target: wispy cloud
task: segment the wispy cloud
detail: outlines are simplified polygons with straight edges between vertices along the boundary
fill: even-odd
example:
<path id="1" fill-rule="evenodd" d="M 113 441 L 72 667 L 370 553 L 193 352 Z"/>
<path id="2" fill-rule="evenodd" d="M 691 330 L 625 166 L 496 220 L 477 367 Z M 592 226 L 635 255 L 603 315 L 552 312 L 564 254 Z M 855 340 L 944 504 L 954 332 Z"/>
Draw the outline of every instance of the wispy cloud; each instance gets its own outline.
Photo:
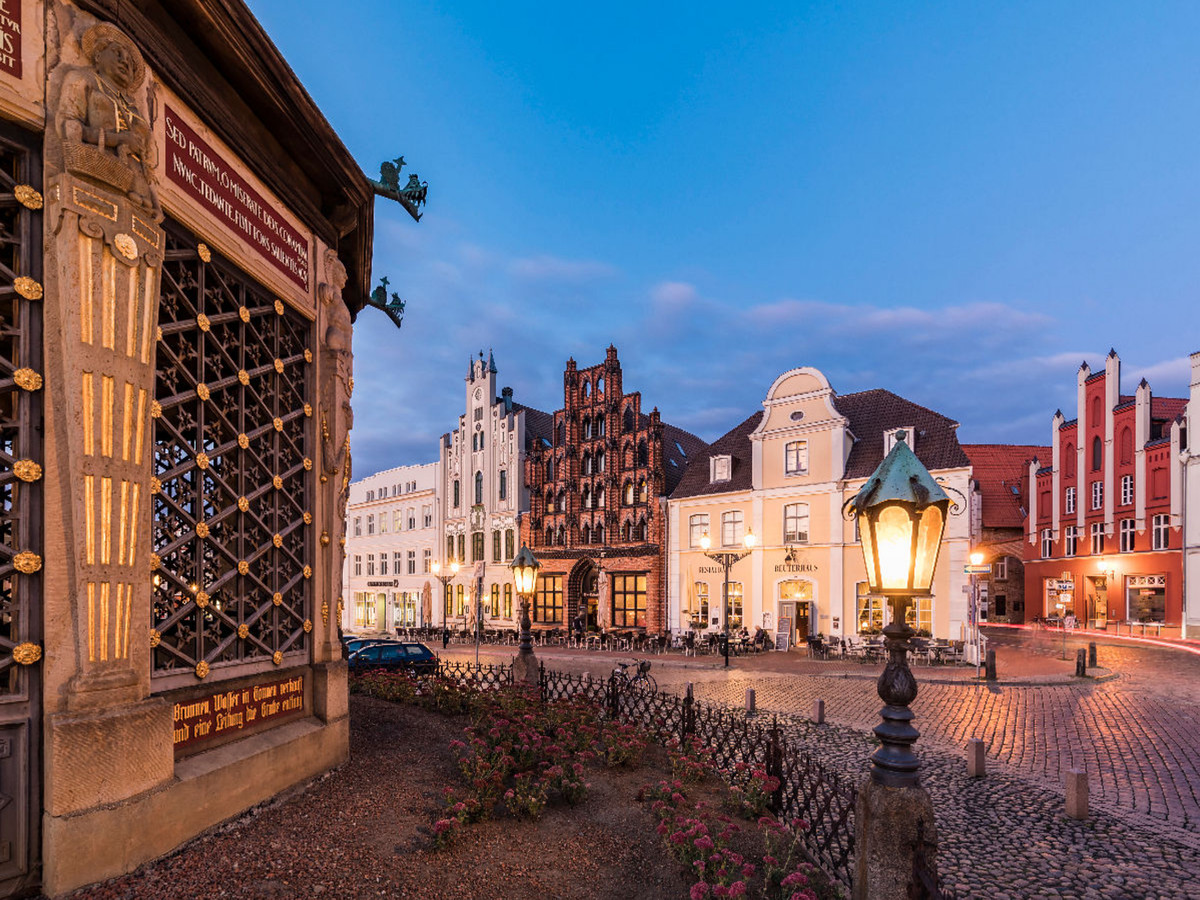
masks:
<path id="1" fill-rule="evenodd" d="M 617 274 L 617 269 L 608 263 L 592 260 L 573 260 L 545 254 L 537 256 L 515 259 L 508 264 L 508 273 L 515 278 L 528 281 L 547 282 L 579 283 L 611 278 Z"/>

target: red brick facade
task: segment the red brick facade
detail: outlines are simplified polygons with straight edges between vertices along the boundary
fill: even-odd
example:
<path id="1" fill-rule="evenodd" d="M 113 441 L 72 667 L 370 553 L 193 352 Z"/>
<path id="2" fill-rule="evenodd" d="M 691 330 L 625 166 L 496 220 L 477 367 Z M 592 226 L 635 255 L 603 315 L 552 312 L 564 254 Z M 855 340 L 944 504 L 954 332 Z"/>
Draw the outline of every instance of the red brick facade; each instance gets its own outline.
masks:
<path id="1" fill-rule="evenodd" d="M 609 346 L 604 363 L 581 370 L 571 358 L 564 373 L 564 407 L 554 413 L 551 438 L 532 449 L 525 462 L 525 479 L 530 498 L 530 513 L 522 521 L 522 540 L 532 549 L 542 566 L 533 607 L 535 627 L 569 628 L 581 613 L 590 628 L 658 633 L 666 631 L 665 574 L 666 496 L 677 482 L 689 458 L 706 447 L 698 438 L 661 421 L 657 408 L 644 415 L 640 392 L 625 393 L 616 347 Z"/>

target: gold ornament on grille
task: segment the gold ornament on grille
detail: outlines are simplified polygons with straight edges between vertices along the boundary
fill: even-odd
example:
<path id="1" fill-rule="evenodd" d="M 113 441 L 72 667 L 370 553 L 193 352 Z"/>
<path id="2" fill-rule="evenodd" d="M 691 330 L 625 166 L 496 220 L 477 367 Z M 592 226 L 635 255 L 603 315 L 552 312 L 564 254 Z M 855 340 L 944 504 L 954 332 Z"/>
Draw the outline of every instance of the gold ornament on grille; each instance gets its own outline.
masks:
<path id="1" fill-rule="evenodd" d="M 273 545 L 277 548 L 281 548 L 283 543 L 283 539 L 282 535 L 277 533 L 278 534 L 273 535 L 272 541 Z"/>
<path id="2" fill-rule="evenodd" d="M 306 565 L 303 570 L 302 574 L 305 579 L 310 579 L 312 576 L 312 569 L 310 565 Z"/>
<path id="3" fill-rule="evenodd" d="M 320 537 L 320 542 L 321 546 L 328 546 L 331 541 L 328 531 L 323 531 Z"/>
<path id="4" fill-rule="evenodd" d="M 210 459 L 206 453 L 200 451 L 195 458 L 196 464 L 200 469 L 205 470 L 209 467 Z"/>
<path id="5" fill-rule="evenodd" d="M 43 287 L 39 282 L 27 276 L 19 276 L 13 281 L 13 286 L 18 295 L 27 300 L 38 300 L 42 299 L 44 294 Z"/>
<path id="6" fill-rule="evenodd" d="M 201 538 L 207 538 L 209 534 L 209 528 L 205 522 L 201 521 L 196 524 L 195 531 L 196 535 Z"/>
<path id="7" fill-rule="evenodd" d="M 237 377 L 239 382 L 244 386 L 248 385 L 250 381 L 250 377 L 248 372 L 244 369 L 238 371 Z"/>
<path id="8" fill-rule="evenodd" d="M 196 664 L 195 671 L 196 678 L 203 679 L 209 674 L 210 670 L 209 664 L 205 661 L 202 660 Z"/>
<path id="9" fill-rule="evenodd" d="M 161 492 L 162 488 L 161 480 L 155 476 L 152 476 L 150 480 L 150 493 L 155 494 Z"/>
<path id="10" fill-rule="evenodd" d="M 277 666 L 281 664 L 283 660 L 283 656 L 282 652 L 277 650 L 273 655 L 272 658 L 273 663 Z"/>
<path id="11" fill-rule="evenodd" d="M 305 403 L 303 409 L 306 417 L 312 417 L 313 409 L 310 403 Z"/>
<path id="12" fill-rule="evenodd" d="M 135 260 L 138 254 L 138 248 L 136 243 L 130 235 L 123 233 L 118 233 L 113 240 L 113 244 L 119 253 L 128 260 Z"/>
<path id="13" fill-rule="evenodd" d="M 283 479 L 279 475 L 275 475 L 272 480 L 272 484 L 274 488 L 278 490 L 283 488 Z"/>
<path id="14" fill-rule="evenodd" d="M 209 332 L 211 325 L 211 320 L 204 314 L 199 314 L 196 319 L 198 328 L 199 327 L 202 332 Z"/>
<path id="15" fill-rule="evenodd" d="M 327 483 L 328 479 L 327 475 L 321 474 L 319 479 L 321 484 L 323 484 Z"/>
<path id="16" fill-rule="evenodd" d="M 196 594 L 195 601 L 197 607 L 204 609 L 209 605 L 210 599 L 210 595 L 204 591 L 200 591 Z"/>
<path id="17" fill-rule="evenodd" d="M 339 544 L 343 549 L 346 545 L 346 538 L 344 535 L 339 538 Z"/>
<path id="18" fill-rule="evenodd" d="M 27 391 L 33 392 L 41 389 L 43 382 L 41 375 L 30 368 L 21 368 L 14 371 L 12 377 L 17 386 Z"/>
<path id="19" fill-rule="evenodd" d="M 278 315 L 284 315 L 284 305 L 281 300 L 277 299 L 274 302 L 274 309 Z"/>
<path id="20" fill-rule="evenodd" d="M 272 601 L 273 605 L 278 606 L 282 605 L 283 599 L 282 593 L 279 592 L 275 592 L 272 597 Z"/>
<path id="21" fill-rule="evenodd" d="M 321 613 L 323 624 L 328 624 L 329 618 L 329 605 L 327 600 L 322 600 L 321 609 Z"/>
<path id="22" fill-rule="evenodd" d="M 161 643 L 162 637 L 161 633 L 155 629 L 151 628 L 150 630 L 149 639 L 150 647 L 153 648 L 157 647 Z"/>
<path id="23" fill-rule="evenodd" d="M 251 316 L 249 309 L 244 306 L 240 306 L 238 312 L 239 318 L 245 323 L 249 323 Z"/>
<path id="24" fill-rule="evenodd" d="M 277 373 L 282 374 L 284 371 L 284 363 L 282 359 L 276 358 L 273 364 L 275 369 Z"/>
<path id="25" fill-rule="evenodd" d="M 337 614 L 340 620 L 344 612 L 344 602 L 342 597 L 339 597 L 337 603 Z"/>
<path id="26" fill-rule="evenodd" d="M 312 523 L 313 519 L 311 512 L 305 510 L 302 517 L 305 524 L 308 525 Z"/>
<path id="27" fill-rule="evenodd" d="M 247 512 L 249 508 L 249 500 L 243 496 L 238 498 L 237 505 L 239 510 L 243 512 Z"/>
<path id="28" fill-rule="evenodd" d="M 29 459 L 22 459 L 16 461 L 13 465 L 13 472 L 16 477 L 22 481 L 29 483 L 37 481 L 42 477 L 42 467 L 34 461 Z"/>
<path id="29" fill-rule="evenodd" d="M 306 471 L 311 471 L 313 466 L 313 462 L 311 458 L 304 457 L 303 462 L 303 466 Z"/>
<path id="30" fill-rule="evenodd" d="M 210 250 L 205 243 L 199 243 L 197 247 L 197 251 L 200 258 L 203 262 L 207 263 L 211 262 L 212 255 Z"/>
<path id="31" fill-rule="evenodd" d="M 197 396 L 203 401 L 208 401 L 210 397 L 210 391 L 206 384 L 202 383 L 198 383 L 195 389 Z"/>
<path id="32" fill-rule="evenodd" d="M 150 567 L 151 571 L 155 571 L 161 568 L 161 557 L 156 553 L 151 553 L 149 557 Z"/>
<path id="33" fill-rule="evenodd" d="M 249 627 L 244 623 L 240 624 L 237 630 L 238 637 L 244 640 L 248 637 L 249 633 Z"/>
<path id="34" fill-rule="evenodd" d="M 310 349 L 306 348 L 304 351 L 304 356 L 306 363 L 312 363 L 313 359 L 313 355 Z"/>
<path id="35" fill-rule="evenodd" d="M 313 626 L 312 620 L 306 619 L 303 624 L 303 630 L 307 633 L 311 633 Z"/>
<path id="36" fill-rule="evenodd" d="M 243 433 L 238 435 L 237 441 L 238 445 L 241 449 L 247 449 L 250 443 L 249 438 L 246 434 Z"/>
<path id="37" fill-rule="evenodd" d="M 282 432 L 284 423 L 281 417 L 275 417 L 273 421 L 273 425 L 274 429 L 278 432 Z"/>
<path id="38" fill-rule="evenodd" d="M 158 342 L 162 342 L 164 338 L 163 330 L 160 325 L 159 327 L 156 327 L 156 339 Z"/>
<path id="39" fill-rule="evenodd" d="M 12 650 L 12 657 L 15 662 L 21 665 L 31 665 L 39 661 L 42 656 L 42 650 L 40 646 L 33 643 L 26 642 L 14 646 Z"/>
<path id="40" fill-rule="evenodd" d="M 44 201 L 41 193 L 30 185 L 24 184 L 19 184 L 14 187 L 13 192 L 15 199 L 22 205 L 31 210 L 38 210 L 43 208 Z"/>
<path id="41" fill-rule="evenodd" d="M 163 413 L 163 409 L 160 402 L 157 400 L 152 400 L 151 403 L 150 414 L 152 418 L 161 418 Z"/>
<path id="42" fill-rule="evenodd" d="M 248 574 L 250 567 L 248 561 L 244 560 L 238 561 L 237 568 L 239 574 L 244 576 Z"/>
<path id="43" fill-rule="evenodd" d="M 37 554 L 29 550 L 25 550 L 18 553 L 13 557 L 12 562 L 15 569 L 22 574 L 33 574 L 39 571 L 42 566 L 42 558 Z"/>

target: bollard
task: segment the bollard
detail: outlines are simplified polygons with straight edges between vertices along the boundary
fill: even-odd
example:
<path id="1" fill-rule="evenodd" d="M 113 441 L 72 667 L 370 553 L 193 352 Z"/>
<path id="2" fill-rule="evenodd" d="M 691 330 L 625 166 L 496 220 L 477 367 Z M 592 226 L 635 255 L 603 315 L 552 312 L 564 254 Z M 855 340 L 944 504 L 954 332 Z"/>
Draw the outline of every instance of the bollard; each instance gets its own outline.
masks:
<path id="1" fill-rule="evenodd" d="M 993 649 L 989 649 L 986 654 L 985 673 L 987 680 L 994 681 L 997 679 L 996 663 L 996 651 Z"/>
<path id="2" fill-rule="evenodd" d="M 754 688 L 747 688 L 745 694 L 745 707 L 747 715 L 754 715 L 756 711 L 756 693 Z"/>
<path id="3" fill-rule="evenodd" d="M 984 740 L 975 738 L 968 741 L 967 748 L 967 764 L 968 776 L 973 778 L 984 777 L 986 773 L 986 758 Z"/>
<path id="4" fill-rule="evenodd" d="M 1095 668 L 1098 666 L 1097 657 L 1097 646 L 1095 642 L 1089 642 L 1088 649 L 1088 668 Z"/>
<path id="5" fill-rule="evenodd" d="M 1085 771 L 1080 769 L 1071 769 L 1067 771 L 1066 782 L 1066 815 L 1071 818 L 1083 820 L 1088 818 L 1088 810 L 1089 792 L 1087 775 Z"/>
<path id="6" fill-rule="evenodd" d="M 1087 651 L 1083 648 L 1078 648 L 1076 656 L 1075 677 L 1086 677 L 1086 663 Z"/>
<path id="7" fill-rule="evenodd" d="M 814 701 L 813 707 L 812 720 L 816 725 L 824 724 L 825 718 L 825 701 L 822 699 L 818 699 Z"/>

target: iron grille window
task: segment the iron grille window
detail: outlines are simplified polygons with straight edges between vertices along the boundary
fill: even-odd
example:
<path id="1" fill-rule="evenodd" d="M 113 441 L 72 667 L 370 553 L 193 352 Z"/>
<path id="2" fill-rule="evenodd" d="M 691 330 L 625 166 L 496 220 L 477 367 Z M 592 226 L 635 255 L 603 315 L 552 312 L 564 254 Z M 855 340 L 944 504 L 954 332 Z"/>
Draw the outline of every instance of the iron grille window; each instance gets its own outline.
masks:
<path id="1" fill-rule="evenodd" d="M 214 670 L 213 675 L 244 675 L 245 665 L 308 659 L 312 570 L 307 526 L 311 524 L 313 422 L 309 370 L 314 345 L 312 324 L 220 258 L 201 259 L 195 240 L 177 225 L 168 222 L 160 304 L 154 430 L 156 492 L 154 496 L 153 544 L 158 566 L 153 590 L 153 672 L 157 676 Z"/>
<path id="2" fill-rule="evenodd" d="M 646 577 L 644 573 L 635 575 L 613 575 L 613 625 L 619 627 L 646 627 Z"/>
<path id="3" fill-rule="evenodd" d="M 561 623 L 563 619 L 563 612 L 562 575 L 541 575 L 538 579 L 534 597 L 532 613 L 533 621 L 543 623 Z"/>

